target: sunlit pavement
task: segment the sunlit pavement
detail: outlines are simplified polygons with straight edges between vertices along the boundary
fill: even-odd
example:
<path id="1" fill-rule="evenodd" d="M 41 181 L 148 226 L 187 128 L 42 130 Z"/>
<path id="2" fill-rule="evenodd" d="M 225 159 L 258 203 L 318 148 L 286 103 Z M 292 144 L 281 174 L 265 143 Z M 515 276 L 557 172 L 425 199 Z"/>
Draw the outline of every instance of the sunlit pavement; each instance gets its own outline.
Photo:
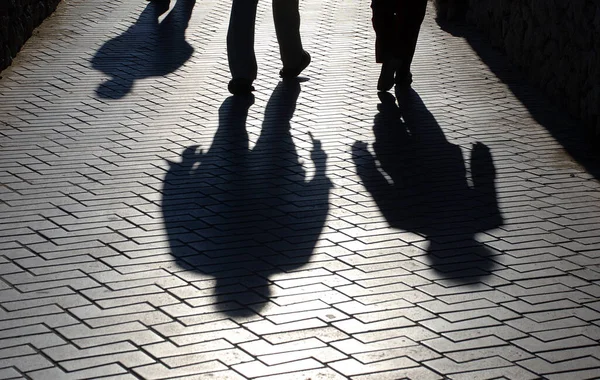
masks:
<path id="1" fill-rule="evenodd" d="M 588 379 L 600 377 L 600 230 L 600 166 L 578 133 L 578 124 L 540 94 L 470 27 L 439 26 L 430 7 L 413 66 L 413 92 L 378 97 L 370 1 L 301 0 L 304 45 L 314 59 L 299 82 L 279 83 L 280 62 L 269 1 L 260 1 L 255 35 L 259 72 L 254 99 L 228 97 L 229 75 L 225 45 L 230 1 L 216 0 L 179 1 L 168 14 L 156 4 L 138 0 L 63 0 L 61 7 L 38 29 L 0 81 L 0 378 L 49 379 L 403 379 Z"/>

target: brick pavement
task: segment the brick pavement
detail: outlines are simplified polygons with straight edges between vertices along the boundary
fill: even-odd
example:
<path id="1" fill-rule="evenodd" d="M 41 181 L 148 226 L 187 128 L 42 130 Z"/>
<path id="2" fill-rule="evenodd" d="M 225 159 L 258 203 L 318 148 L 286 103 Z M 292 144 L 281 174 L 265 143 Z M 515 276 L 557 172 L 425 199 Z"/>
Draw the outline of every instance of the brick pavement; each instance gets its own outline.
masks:
<path id="1" fill-rule="evenodd" d="M 283 84 L 276 78 L 280 65 L 268 1 L 260 2 L 257 20 L 258 76 L 254 101 L 228 97 L 225 42 L 229 2 L 216 0 L 179 1 L 166 17 L 152 4 L 134 0 L 64 0 L 55 14 L 41 26 L 0 81 L 0 378 L 55 379 L 220 379 L 485 379 L 588 379 L 600 377 L 600 233 L 596 227 L 600 218 L 599 165 L 576 132 L 577 124 L 546 100 L 468 27 L 439 28 L 428 10 L 414 66 L 414 93 L 400 95 L 400 109 L 393 98 L 378 98 L 375 88 L 379 67 L 374 63 L 369 1 L 302 0 L 304 41 L 314 60 L 301 83 Z"/>

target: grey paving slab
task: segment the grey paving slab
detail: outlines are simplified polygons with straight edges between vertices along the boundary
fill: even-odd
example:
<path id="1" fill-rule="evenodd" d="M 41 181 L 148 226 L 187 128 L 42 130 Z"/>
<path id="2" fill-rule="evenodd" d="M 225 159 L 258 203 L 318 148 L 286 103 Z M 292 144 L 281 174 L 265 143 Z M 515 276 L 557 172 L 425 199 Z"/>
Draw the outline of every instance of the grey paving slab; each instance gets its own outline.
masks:
<path id="1" fill-rule="evenodd" d="M 259 72 L 253 99 L 230 97 L 226 89 L 229 76 L 225 44 L 230 2 L 218 0 L 173 0 L 168 11 L 143 0 L 64 0 L 54 14 L 38 29 L 0 81 L 0 377 L 10 379 L 370 379 L 590 379 L 599 377 L 600 297 L 600 162 L 560 104 L 552 104 L 473 28 L 463 25 L 438 25 L 431 6 L 422 29 L 413 69 L 413 92 L 379 98 L 375 88 L 378 76 L 369 1 L 301 0 L 303 43 L 314 59 L 297 84 L 279 82 L 280 61 L 269 1 L 258 2 L 256 38 Z"/>

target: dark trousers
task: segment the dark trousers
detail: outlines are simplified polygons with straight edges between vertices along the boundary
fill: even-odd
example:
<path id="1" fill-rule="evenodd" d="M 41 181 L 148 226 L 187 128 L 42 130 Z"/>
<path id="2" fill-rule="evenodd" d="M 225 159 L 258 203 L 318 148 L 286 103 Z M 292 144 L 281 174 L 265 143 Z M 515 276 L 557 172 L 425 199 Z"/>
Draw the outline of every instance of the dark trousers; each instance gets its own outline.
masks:
<path id="1" fill-rule="evenodd" d="M 380 63 L 392 59 L 401 59 L 401 66 L 400 70 L 408 72 L 414 55 L 420 28 L 425 16 L 427 5 L 427 0 L 372 0 L 371 6 L 373 14 L 372 22 L 376 35 L 376 62 Z"/>
<path id="2" fill-rule="evenodd" d="M 230 71 L 234 79 L 242 79 L 255 80 L 257 75 L 257 65 L 254 48 L 255 26 L 255 21 L 257 10 L 258 0 L 233 0 L 227 39 L 227 49 Z M 272 7 L 276 34 L 280 49 L 281 59 L 284 67 L 297 67 L 302 58 L 303 50 L 300 33 L 300 23 L 299 0 L 272 0 Z"/>

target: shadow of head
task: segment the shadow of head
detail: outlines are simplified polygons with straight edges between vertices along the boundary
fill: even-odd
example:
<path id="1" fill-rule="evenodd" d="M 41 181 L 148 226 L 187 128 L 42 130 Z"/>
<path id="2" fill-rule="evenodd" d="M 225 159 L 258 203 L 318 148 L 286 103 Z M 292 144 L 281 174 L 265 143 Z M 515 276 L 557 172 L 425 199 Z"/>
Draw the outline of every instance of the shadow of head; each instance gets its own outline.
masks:
<path id="1" fill-rule="evenodd" d="M 114 77 L 100 84 L 97 88 L 95 92 L 98 97 L 102 99 L 109 99 L 116 100 L 120 99 L 124 97 L 129 93 L 130 93 L 133 86 L 133 82 L 130 78 L 126 77 L 122 78 L 118 78 Z"/>
<path id="2" fill-rule="evenodd" d="M 430 267 L 438 273 L 443 279 L 453 283 L 461 284 L 478 283 L 483 279 L 491 274 L 496 266 L 494 259 L 500 253 L 475 240 L 473 236 L 466 236 L 453 237 L 452 241 L 441 241 L 435 237 L 430 237 L 427 249 L 427 256 Z"/>

